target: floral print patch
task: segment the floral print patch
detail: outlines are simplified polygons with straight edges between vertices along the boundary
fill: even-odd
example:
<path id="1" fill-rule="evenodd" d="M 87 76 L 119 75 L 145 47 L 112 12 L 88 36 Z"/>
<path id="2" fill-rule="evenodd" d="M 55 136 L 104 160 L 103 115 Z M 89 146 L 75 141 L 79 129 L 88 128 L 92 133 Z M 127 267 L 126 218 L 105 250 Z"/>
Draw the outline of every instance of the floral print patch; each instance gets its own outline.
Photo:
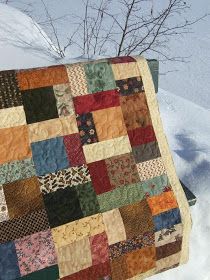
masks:
<path id="1" fill-rule="evenodd" d="M 143 82 L 142 81 L 141 77 L 133 77 L 124 80 L 120 80 L 116 81 L 116 84 L 119 89 L 120 94 L 123 95 L 129 95 L 131 94 L 144 92 Z"/>
<path id="2" fill-rule="evenodd" d="M 63 116 L 74 115 L 74 109 L 72 97 L 71 93 L 71 89 L 69 84 L 60 84 L 62 85 L 57 85 L 53 86 L 54 94 L 55 94 L 56 102 L 58 113 L 59 116 Z"/>
<path id="3" fill-rule="evenodd" d="M 25 237 L 21 239 L 15 240 L 15 244 L 20 271 L 22 276 L 44 268 L 50 266 L 57 264 L 57 259 L 53 242 L 51 233 L 50 229 L 46 231 L 37 233 Z"/>
<path id="4" fill-rule="evenodd" d="M 139 182 L 140 180 L 137 170 L 134 158 L 132 154 L 126 154 L 122 155 L 111 158 L 105 160 L 108 174 L 110 180 L 111 186 L 112 189 L 116 188 L 120 186 L 132 184 Z"/>
<path id="5" fill-rule="evenodd" d="M 93 93 L 96 92 L 109 90 L 114 89 L 116 88 L 116 84 L 114 78 L 111 66 L 108 62 L 100 62 L 98 63 L 88 63 L 84 65 L 85 69 L 86 79 L 87 77 L 88 89 L 89 93 Z"/>
<path id="6" fill-rule="evenodd" d="M 85 114 L 77 115 L 77 123 L 79 131 L 80 138 L 82 143 L 82 145 L 90 144 L 93 143 L 98 142 L 98 139 L 94 123 L 92 113 L 87 113 Z"/>

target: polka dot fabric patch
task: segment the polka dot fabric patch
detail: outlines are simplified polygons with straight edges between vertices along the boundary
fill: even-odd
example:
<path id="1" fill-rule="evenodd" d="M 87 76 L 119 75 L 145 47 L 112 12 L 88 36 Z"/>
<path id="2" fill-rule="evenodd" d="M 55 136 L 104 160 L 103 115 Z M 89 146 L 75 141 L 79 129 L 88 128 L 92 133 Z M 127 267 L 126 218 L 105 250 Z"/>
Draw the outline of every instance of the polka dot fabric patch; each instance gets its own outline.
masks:
<path id="1" fill-rule="evenodd" d="M 186 199 L 179 184 L 163 132 L 150 73 L 146 61 L 138 57 L 119 57 L 95 61 L 33 69 L 0 71 L 0 263 L 0 280 L 40 280 L 44 279 L 57 280 L 114 280 L 141 279 L 177 266 L 187 261 L 187 251 L 190 228 L 190 217 Z"/>

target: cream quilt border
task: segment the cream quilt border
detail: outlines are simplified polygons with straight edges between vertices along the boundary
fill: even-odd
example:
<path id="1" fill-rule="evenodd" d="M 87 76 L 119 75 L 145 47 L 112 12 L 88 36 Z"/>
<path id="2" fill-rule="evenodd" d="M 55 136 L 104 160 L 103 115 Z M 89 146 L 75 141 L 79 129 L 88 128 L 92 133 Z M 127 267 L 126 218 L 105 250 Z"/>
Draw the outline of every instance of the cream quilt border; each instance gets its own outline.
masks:
<path id="1" fill-rule="evenodd" d="M 163 127 L 161 119 L 157 100 L 154 86 L 150 70 L 148 65 L 146 59 L 140 56 L 136 56 L 135 59 L 136 59 L 140 74 L 143 80 L 144 87 L 148 105 L 150 111 L 152 122 L 161 153 L 166 170 L 171 186 L 176 196 L 180 211 L 183 225 L 183 235 L 182 248 L 180 260 L 180 264 L 183 264 L 187 262 L 189 258 L 189 242 L 192 223 L 190 212 L 189 205 L 176 173 L 174 164 L 169 147 L 166 137 L 164 133 Z M 153 274 L 154 270 L 150 273 Z"/>

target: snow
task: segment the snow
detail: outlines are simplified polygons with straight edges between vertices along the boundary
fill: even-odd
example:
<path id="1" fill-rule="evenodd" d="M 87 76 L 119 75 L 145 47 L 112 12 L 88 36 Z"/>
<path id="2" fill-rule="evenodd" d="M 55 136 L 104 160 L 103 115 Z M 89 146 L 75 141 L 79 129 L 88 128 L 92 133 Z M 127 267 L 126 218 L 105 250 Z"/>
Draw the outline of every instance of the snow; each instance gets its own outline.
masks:
<path id="1" fill-rule="evenodd" d="M 167 271 L 162 274 L 151 277 L 151 280 L 202 280 L 210 280 L 210 242 L 209 238 L 210 230 L 210 202 L 209 197 L 210 193 L 209 189 L 210 175 L 210 127 L 209 123 L 210 117 L 210 112 L 202 107 L 188 100 L 173 94 L 167 91 L 160 89 L 158 94 L 158 98 L 161 116 L 169 144 L 173 157 L 179 178 L 190 188 L 197 197 L 197 201 L 196 205 L 190 208 L 193 222 L 190 245 L 190 255 L 189 262 L 185 265 L 169 271 Z"/>
<path id="2" fill-rule="evenodd" d="M 210 68 L 210 36 L 203 30 L 206 23 L 202 23 L 195 31 L 196 33 L 175 43 L 175 50 L 181 49 L 192 52 L 193 55 L 190 63 L 177 66 L 180 71 L 161 77 L 160 87 L 166 90 L 159 89 L 158 98 L 160 107 L 160 111 L 164 127 L 173 156 L 177 172 L 182 181 L 194 192 L 198 200 L 196 205 L 191 208 L 193 224 L 190 245 L 190 257 L 189 262 L 185 265 L 169 271 L 151 277 L 152 280 L 210 280 L 210 210 L 210 190 L 209 186 L 210 178 L 210 96 L 209 74 Z M 42 34 L 47 35 L 41 30 L 34 23 L 30 18 L 12 7 L 0 4 L 0 55 L 1 53 L 0 66 L 0 70 L 19 68 L 25 68 L 50 65 L 63 62 L 71 62 L 86 59 L 81 57 L 73 59 L 68 57 L 62 61 L 57 58 L 52 50 L 49 52 L 47 43 Z M 201 12 L 206 3 L 206 9 L 209 8 L 210 0 L 193 0 L 194 6 L 193 13 Z M 167 71 L 167 66 L 161 64 L 161 71 Z M 63 9 L 68 5 L 68 1 L 63 2 Z M 52 1 L 53 9 L 56 10 L 55 1 Z M 61 5 L 59 5 L 59 12 L 61 13 Z M 28 45 L 22 44 L 24 40 Z"/>

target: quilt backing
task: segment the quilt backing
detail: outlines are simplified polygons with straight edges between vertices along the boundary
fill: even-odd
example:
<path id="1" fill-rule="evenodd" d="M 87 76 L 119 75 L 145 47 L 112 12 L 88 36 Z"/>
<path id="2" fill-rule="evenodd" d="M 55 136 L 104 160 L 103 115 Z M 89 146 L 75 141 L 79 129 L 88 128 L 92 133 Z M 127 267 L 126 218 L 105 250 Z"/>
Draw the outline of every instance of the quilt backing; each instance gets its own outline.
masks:
<path id="1" fill-rule="evenodd" d="M 94 61 L 24 70 L 0 71 L 0 280 L 58 280 L 114 280 L 141 279 L 177 266 L 188 261 L 188 241 L 191 223 L 188 205 L 176 175 L 166 140 L 162 128 L 152 80 L 146 61 L 140 57 L 120 57 Z"/>

